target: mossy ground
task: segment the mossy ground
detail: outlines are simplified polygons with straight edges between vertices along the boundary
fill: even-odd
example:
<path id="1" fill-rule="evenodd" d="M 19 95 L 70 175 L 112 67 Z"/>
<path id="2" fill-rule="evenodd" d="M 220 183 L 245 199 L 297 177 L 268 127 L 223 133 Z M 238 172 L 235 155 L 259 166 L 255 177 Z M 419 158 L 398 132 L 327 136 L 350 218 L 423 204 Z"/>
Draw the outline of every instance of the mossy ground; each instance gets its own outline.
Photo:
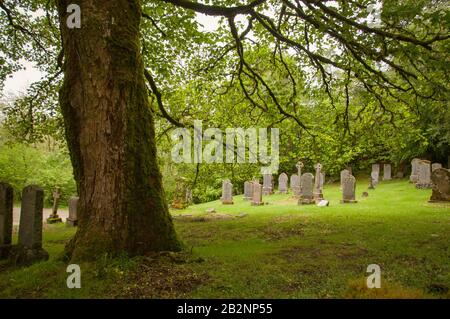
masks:
<path id="1" fill-rule="evenodd" d="M 50 253 L 50 260 L 24 268 L 10 268 L 0 263 L 0 298 L 101 298 L 105 297 L 190 298 L 450 298 L 450 206 L 443 204 L 428 204 L 431 190 L 417 190 L 404 179 L 382 183 L 365 198 L 358 197 L 358 204 L 339 204 L 341 193 L 337 184 L 325 186 L 324 195 L 330 202 L 330 207 L 298 206 L 292 196 L 275 194 L 264 199 L 269 205 L 255 207 L 242 200 L 242 196 L 234 197 L 234 205 L 223 205 L 218 201 L 192 206 L 183 210 L 172 211 L 173 215 L 205 216 L 207 208 L 215 208 L 218 214 L 237 216 L 245 212 L 245 217 L 213 220 L 175 218 L 176 231 L 187 247 L 183 253 L 156 254 L 132 259 L 125 257 L 111 259 L 106 256 L 99 256 L 98 262 L 81 264 L 82 276 L 82 289 L 68 289 L 66 285 L 66 264 L 61 258 L 65 245 L 76 230 L 61 224 L 44 226 L 44 248 Z M 365 283 L 368 264 L 378 264 L 381 268 L 381 289 L 367 289 Z M 357 196 L 366 191 L 366 187 L 357 187 Z"/>

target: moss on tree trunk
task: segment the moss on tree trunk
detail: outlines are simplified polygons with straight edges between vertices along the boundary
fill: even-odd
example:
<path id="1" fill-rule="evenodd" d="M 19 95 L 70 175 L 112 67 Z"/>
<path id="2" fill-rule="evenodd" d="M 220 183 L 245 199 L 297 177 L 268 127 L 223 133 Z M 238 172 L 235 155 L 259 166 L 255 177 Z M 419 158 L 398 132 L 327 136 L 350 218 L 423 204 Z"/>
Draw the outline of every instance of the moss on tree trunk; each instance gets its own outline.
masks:
<path id="1" fill-rule="evenodd" d="M 67 252 L 74 259 L 91 259 L 105 253 L 113 255 L 123 252 L 133 255 L 143 254 L 149 251 L 179 250 L 181 246 L 176 236 L 165 198 L 157 161 L 153 121 L 143 74 L 143 65 L 140 52 L 139 27 L 141 14 L 139 1 L 121 0 L 88 0 L 74 1 L 58 0 L 65 60 L 64 65 L 64 82 L 60 92 L 60 103 L 65 122 L 66 135 L 79 193 L 79 227 L 74 239 L 67 245 Z M 70 3 L 80 4 L 82 16 L 81 29 L 68 29 L 66 25 L 67 14 L 66 9 Z"/>

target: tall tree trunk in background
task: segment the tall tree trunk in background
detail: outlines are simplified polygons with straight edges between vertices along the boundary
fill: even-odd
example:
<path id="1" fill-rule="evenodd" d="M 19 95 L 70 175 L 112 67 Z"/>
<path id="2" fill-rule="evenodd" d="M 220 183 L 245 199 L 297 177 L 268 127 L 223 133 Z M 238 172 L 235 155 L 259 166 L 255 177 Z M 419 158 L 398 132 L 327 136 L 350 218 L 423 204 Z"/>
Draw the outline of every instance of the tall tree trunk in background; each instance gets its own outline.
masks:
<path id="1" fill-rule="evenodd" d="M 60 103 L 65 122 L 67 140 L 79 193 L 79 229 L 67 248 L 68 255 L 75 259 L 91 259 L 105 253 L 115 255 L 121 252 L 137 255 L 151 251 L 176 250 L 180 249 L 166 202 L 157 161 L 153 120 L 149 107 L 148 96 L 143 75 L 143 65 L 140 52 L 139 29 L 141 13 L 139 0 L 58 0 L 58 6 L 65 61 L 64 66 L 65 79 L 60 92 Z M 67 16 L 67 6 L 72 3 L 78 4 L 81 8 L 81 29 L 69 29 L 66 24 Z"/>

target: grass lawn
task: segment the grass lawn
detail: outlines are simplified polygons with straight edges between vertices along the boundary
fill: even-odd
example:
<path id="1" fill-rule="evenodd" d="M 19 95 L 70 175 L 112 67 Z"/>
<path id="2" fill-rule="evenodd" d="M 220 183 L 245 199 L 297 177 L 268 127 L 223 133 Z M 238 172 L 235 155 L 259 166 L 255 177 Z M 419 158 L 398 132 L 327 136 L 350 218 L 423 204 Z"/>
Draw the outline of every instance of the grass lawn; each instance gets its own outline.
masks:
<path id="1" fill-rule="evenodd" d="M 64 246 L 76 230 L 62 225 L 45 225 L 44 248 L 50 253 L 50 260 L 24 268 L 10 268 L 4 263 L 0 264 L 0 298 L 101 298 L 105 297 L 192 298 L 450 298 L 450 206 L 443 204 L 428 204 L 431 190 L 417 190 L 405 180 L 383 182 L 365 198 L 360 197 L 367 184 L 364 178 L 357 189 L 358 204 L 340 204 L 341 193 L 337 184 L 325 186 L 324 195 L 330 202 L 330 207 L 298 206 L 291 195 L 274 195 L 263 198 L 269 205 L 253 207 L 240 196 L 234 196 L 235 205 L 223 205 L 218 201 L 192 206 L 184 210 L 173 211 L 177 232 L 187 248 L 183 253 L 164 253 L 131 259 L 126 257 L 112 259 L 100 255 L 97 262 L 80 264 L 82 289 L 68 289 L 66 285 L 66 263 L 61 258 Z M 367 289 L 365 284 L 368 264 L 378 264 L 381 268 L 381 289 Z M 215 208 L 217 214 L 206 214 L 207 208 Z M 213 216 L 227 217 L 231 214 L 231 219 L 209 218 Z M 192 215 L 184 219 L 177 215 Z"/>

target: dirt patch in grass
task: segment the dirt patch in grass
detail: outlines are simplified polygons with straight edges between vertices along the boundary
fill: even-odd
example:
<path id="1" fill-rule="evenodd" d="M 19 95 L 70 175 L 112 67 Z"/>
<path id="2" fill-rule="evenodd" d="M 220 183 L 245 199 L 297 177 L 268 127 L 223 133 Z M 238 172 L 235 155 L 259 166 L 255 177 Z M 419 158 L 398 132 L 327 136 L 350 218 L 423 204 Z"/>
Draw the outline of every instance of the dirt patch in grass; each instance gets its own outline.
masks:
<path id="1" fill-rule="evenodd" d="M 165 298 L 186 298 L 189 293 L 201 285 L 206 283 L 209 279 L 207 273 L 199 273 L 192 270 L 189 266 L 191 263 L 204 262 L 202 259 L 191 259 L 182 253 L 180 254 L 171 253 L 167 255 L 158 255 L 148 256 L 142 259 L 133 271 L 128 274 L 118 290 L 113 293 L 113 298 Z"/>
<path id="2" fill-rule="evenodd" d="M 279 227 L 272 225 L 265 226 L 258 229 L 260 235 L 264 240 L 269 241 L 273 241 L 280 240 L 292 237 L 303 237 L 304 235 L 303 224 L 298 224 L 288 227 Z"/>
<path id="3" fill-rule="evenodd" d="M 171 216 L 174 218 L 173 219 L 184 222 L 208 222 L 215 221 L 232 220 L 238 218 L 235 216 L 227 214 L 215 213 L 208 213 L 208 214 L 197 216 L 185 214 L 186 215 L 177 215 Z"/>
<path id="4" fill-rule="evenodd" d="M 398 284 L 394 283 L 383 282 L 380 288 L 373 288 L 371 289 L 367 287 L 366 279 L 357 279 L 350 282 L 347 289 L 344 294 L 344 298 L 369 299 L 412 299 L 427 298 L 423 290 L 415 289 L 408 288 Z"/>

